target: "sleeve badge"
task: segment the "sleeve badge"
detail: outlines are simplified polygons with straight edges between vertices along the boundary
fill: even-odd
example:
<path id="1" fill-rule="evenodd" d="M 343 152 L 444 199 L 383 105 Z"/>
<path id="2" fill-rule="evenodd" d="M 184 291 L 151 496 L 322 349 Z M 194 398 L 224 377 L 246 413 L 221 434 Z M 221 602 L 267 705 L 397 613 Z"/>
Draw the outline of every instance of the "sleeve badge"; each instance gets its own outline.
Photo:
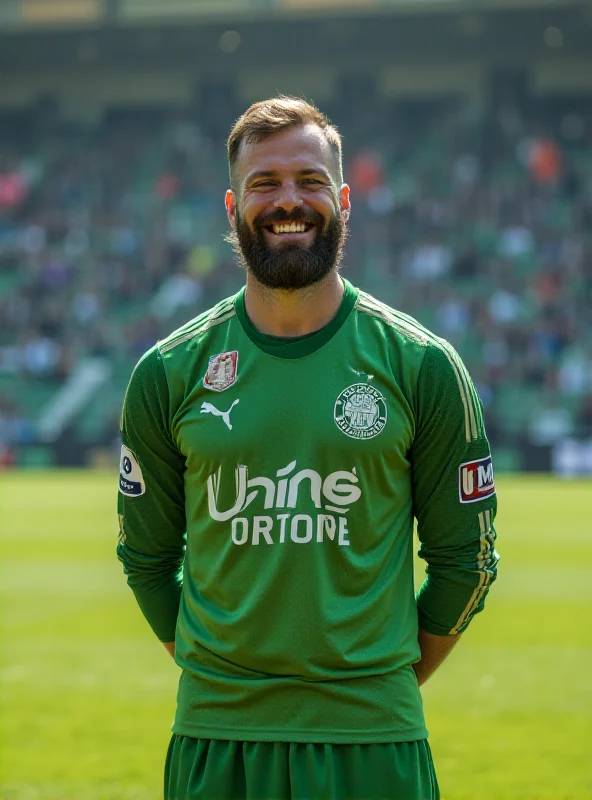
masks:
<path id="1" fill-rule="evenodd" d="M 461 464 L 459 468 L 459 498 L 461 503 L 471 503 L 480 501 L 495 494 L 492 458 L 490 454 L 486 457 Z"/>
<path id="2" fill-rule="evenodd" d="M 132 451 L 124 445 L 122 445 L 120 462 L 119 491 L 124 495 L 130 497 L 137 497 L 145 494 L 145 484 L 140 466 Z"/>

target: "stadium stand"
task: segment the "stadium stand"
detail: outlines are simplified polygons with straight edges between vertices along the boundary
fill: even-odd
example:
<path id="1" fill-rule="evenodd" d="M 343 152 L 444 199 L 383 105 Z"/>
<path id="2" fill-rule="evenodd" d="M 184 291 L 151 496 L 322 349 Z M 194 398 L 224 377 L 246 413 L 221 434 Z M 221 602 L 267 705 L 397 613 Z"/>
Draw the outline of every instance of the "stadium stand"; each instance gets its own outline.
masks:
<path id="1" fill-rule="evenodd" d="M 354 203 L 343 274 L 358 285 L 413 316 L 455 345 L 473 376 L 487 412 L 488 432 L 501 469 L 542 469 L 551 467 L 550 447 L 565 436 L 592 437 L 592 105 L 540 97 L 527 105 L 498 103 L 478 107 L 455 98 L 378 100 L 365 84 L 344 80 L 328 100 L 320 103 L 345 135 L 345 171 Z M 243 277 L 224 238 L 227 227 L 222 200 L 227 183 L 224 134 L 244 107 L 230 96 L 189 111 L 123 109 L 107 111 L 99 121 L 66 121 L 44 104 L 20 114 L 0 114 L 0 461 L 5 465 L 88 464 L 100 451 L 115 451 L 122 395 L 134 363 L 156 340 L 240 286 Z"/>

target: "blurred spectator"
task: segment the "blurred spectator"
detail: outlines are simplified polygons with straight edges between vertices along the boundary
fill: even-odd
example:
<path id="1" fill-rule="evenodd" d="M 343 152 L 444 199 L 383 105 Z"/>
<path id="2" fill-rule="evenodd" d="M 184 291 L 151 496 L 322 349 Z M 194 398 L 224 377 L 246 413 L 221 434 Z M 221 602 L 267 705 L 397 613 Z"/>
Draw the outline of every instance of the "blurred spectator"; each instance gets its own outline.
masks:
<path id="1" fill-rule="evenodd" d="M 443 276 L 447 274 L 451 267 L 453 262 L 453 255 L 451 250 L 447 245 L 433 241 L 423 243 L 408 255 L 406 266 L 406 275 L 417 280 L 432 280 Z"/>
<path id="2" fill-rule="evenodd" d="M 545 446 L 554 444 L 559 440 L 570 436 L 574 431 L 574 422 L 571 414 L 562 404 L 560 398 L 551 396 L 545 400 L 541 406 L 533 410 L 529 425 L 529 432 L 531 440 L 534 444 Z"/>
<path id="3" fill-rule="evenodd" d="M 35 438 L 33 422 L 26 416 L 12 397 L 0 394 L 0 460 L 2 456 L 3 449 L 10 445 L 31 443 Z"/>
<path id="4" fill-rule="evenodd" d="M 580 405 L 577 411 L 575 419 L 575 427 L 580 436 L 592 438 L 592 392 L 583 397 Z"/>
<path id="5" fill-rule="evenodd" d="M 439 323 L 439 327 L 444 337 L 449 337 L 454 334 L 466 331 L 469 326 L 470 318 L 469 309 L 466 302 L 458 296 L 450 292 L 444 299 L 438 308 L 437 317 Z"/>
<path id="6" fill-rule="evenodd" d="M 26 374 L 34 378 L 55 378 L 62 353 L 62 346 L 56 340 L 41 334 L 34 330 L 25 333 L 20 345 L 21 363 L 23 369 Z"/>
<path id="7" fill-rule="evenodd" d="M 377 189 L 383 185 L 383 172 L 380 154 L 372 150 L 368 150 L 364 149 L 359 151 L 351 160 L 350 167 L 352 189 L 360 195 L 369 195 L 373 190 Z"/>
<path id="8" fill-rule="evenodd" d="M 9 164 L 4 168 L 0 168 L 0 211 L 13 208 L 20 205 L 26 197 L 27 193 L 27 186 L 25 178 L 17 166 L 13 164 Z"/>
<path id="9" fill-rule="evenodd" d="M 185 308 L 189 309 L 195 308 L 202 294 L 202 288 L 197 279 L 185 273 L 180 273 L 167 278 L 153 297 L 150 308 L 155 317 L 162 321 L 168 319 L 180 309 Z"/>
<path id="10" fill-rule="evenodd" d="M 557 182 L 560 176 L 561 162 L 561 158 L 558 146 L 554 141 L 548 138 L 541 138 L 531 143 L 528 156 L 528 161 L 531 172 L 535 180 L 542 184 L 552 184 Z"/>
<path id="11" fill-rule="evenodd" d="M 535 242 L 533 234 L 529 228 L 520 224 L 515 224 L 505 227 L 501 232 L 499 247 L 499 251 L 500 255 L 510 258 L 518 258 L 532 252 L 535 246 Z"/>
<path id="12" fill-rule="evenodd" d="M 503 289 L 497 289 L 489 300 L 488 307 L 491 318 L 497 323 L 503 325 L 515 322 L 520 318 L 522 311 L 522 300 L 516 295 Z"/>
<path id="13" fill-rule="evenodd" d="M 592 392 L 592 354 L 584 349 L 579 341 L 562 352 L 558 374 L 558 384 L 563 395 L 569 397 L 582 397 L 588 392 Z"/>

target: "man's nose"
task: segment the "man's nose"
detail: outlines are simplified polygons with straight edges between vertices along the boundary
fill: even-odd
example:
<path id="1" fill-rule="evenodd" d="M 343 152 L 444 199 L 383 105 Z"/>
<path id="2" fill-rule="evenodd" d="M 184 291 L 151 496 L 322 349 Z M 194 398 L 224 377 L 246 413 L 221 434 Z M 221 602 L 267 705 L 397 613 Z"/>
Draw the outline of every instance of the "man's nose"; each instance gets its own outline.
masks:
<path id="1" fill-rule="evenodd" d="M 287 212 L 291 212 L 293 209 L 302 205 L 303 201 L 299 193 L 297 185 L 293 182 L 286 182 L 281 184 L 274 202 L 274 206 Z"/>

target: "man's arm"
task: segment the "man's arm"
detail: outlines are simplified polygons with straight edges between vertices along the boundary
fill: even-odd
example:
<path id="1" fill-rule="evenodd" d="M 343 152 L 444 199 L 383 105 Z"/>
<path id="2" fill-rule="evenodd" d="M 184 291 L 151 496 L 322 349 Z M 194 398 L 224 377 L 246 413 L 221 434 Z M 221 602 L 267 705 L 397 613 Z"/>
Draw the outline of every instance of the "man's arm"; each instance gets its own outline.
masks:
<path id="1" fill-rule="evenodd" d="M 419 686 L 423 685 L 443 662 L 460 639 L 461 634 L 454 634 L 447 636 L 438 636 L 419 629 L 418 638 L 421 653 L 421 657 L 420 661 L 413 665 L 415 671 Z"/>
<path id="2" fill-rule="evenodd" d="M 421 545 L 419 553 L 427 562 L 426 578 L 417 595 L 421 659 L 415 667 L 419 682 L 423 683 L 444 660 L 474 616 L 483 609 L 486 596 L 496 577 L 498 556 L 495 550 L 496 533 L 494 523 L 497 504 L 488 442 L 485 433 L 481 404 L 465 367 L 453 348 L 441 342 L 428 344 L 418 379 L 416 401 L 416 434 L 410 455 L 412 472 L 414 513 L 418 523 L 418 534 Z"/>
<path id="3" fill-rule="evenodd" d="M 176 642 L 173 641 L 169 642 L 163 642 L 163 644 L 168 653 L 174 658 L 175 643 Z"/>
<path id="4" fill-rule="evenodd" d="M 169 650 L 174 639 L 182 587 L 182 568 L 184 555 L 186 526 L 184 496 L 184 458 L 173 441 L 170 431 L 170 401 L 167 380 L 160 353 L 155 347 L 141 359 L 133 373 L 125 397 L 121 424 L 122 450 L 118 504 L 120 519 L 120 536 L 117 553 L 140 608 L 154 632 Z"/>

